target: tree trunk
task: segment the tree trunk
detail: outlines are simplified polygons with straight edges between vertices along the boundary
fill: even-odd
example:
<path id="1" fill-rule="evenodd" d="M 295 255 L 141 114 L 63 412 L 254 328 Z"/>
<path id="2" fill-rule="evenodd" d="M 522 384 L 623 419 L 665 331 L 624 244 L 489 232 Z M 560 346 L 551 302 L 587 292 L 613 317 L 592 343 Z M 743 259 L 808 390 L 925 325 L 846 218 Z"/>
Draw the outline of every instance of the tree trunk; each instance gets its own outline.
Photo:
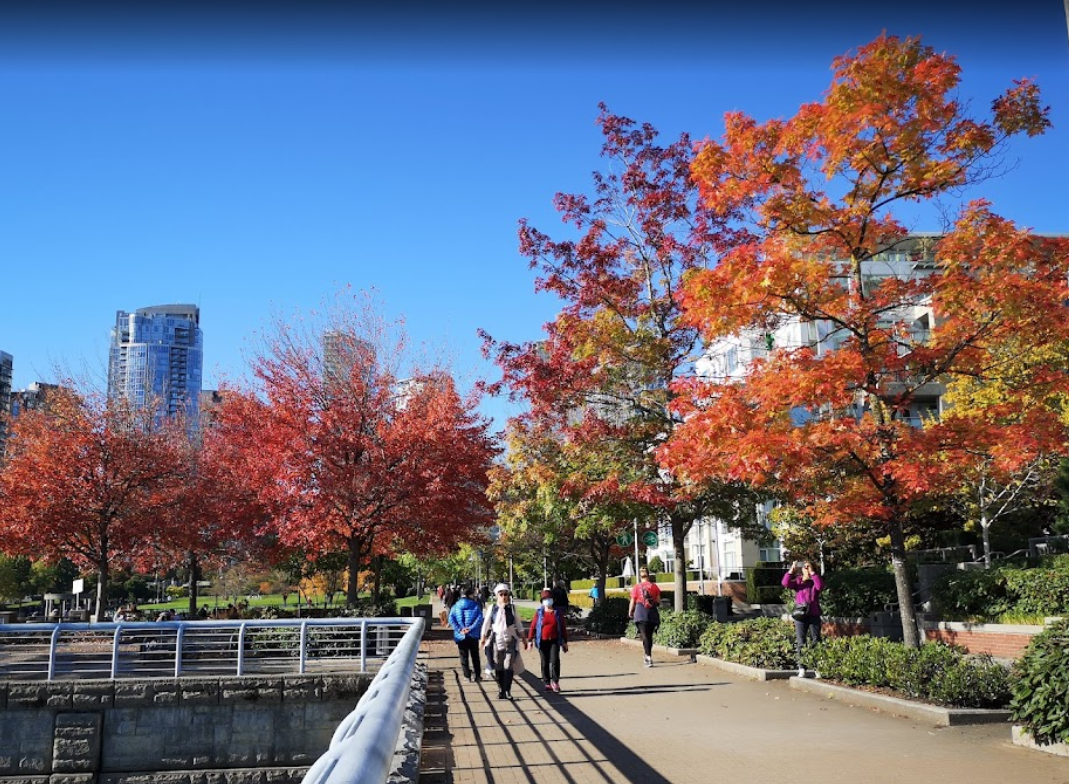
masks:
<path id="1" fill-rule="evenodd" d="M 197 617 L 199 599 L 198 584 L 201 574 L 199 561 L 196 553 L 192 549 L 188 553 L 189 593 L 189 617 L 193 619 Z"/>
<path id="2" fill-rule="evenodd" d="M 903 641 L 906 646 L 912 648 L 920 648 L 920 643 L 911 581 L 906 560 L 905 537 L 900 521 L 896 518 L 890 526 L 891 554 L 902 625 Z"/>
<path id="3" fill-rule="evenodd" d="M 674 602 L 673 607 L 676 612 L 681 612 L 685 609 L 686 587 L 686 576 L 687 566 L 684 543 L 689 526 L 680 520 L 671 520 L 673 547 L 675 556 L 674 561 Z"/>
<path id="4" fill-rule="evenodd" d="M 612 540 L 607 537 L 595 537 L 591 542 L 590 548 L 591 554 L 595 561 L 596 575 L 597 597 L 594 602 L 595 607 L 604 601 L 606 594 L 606 583 L 608 566 L 610 559 Z"/>
<path id="5" fill-rule="evenodd" d="M 990 569 L 992 564 L 991 557 L 991 550 L 989 533 L 990 523 L 987 517 L 986 513 L 982 513 L 981 522 L 985 569 Z"/>
<path id="6" fill-rule="evenodd" d="M 349 547 L 347 569 L 348 567 L 346 598 L 346 603 L 347 607 L 351 607 L 355 606 L 358 596 L 358 581 L 362 550 L 359 544 L 356 540 L 350 540 Z"/>
<path id="7" fill-rule="evenodd" d="M 97 588 L 96 605 L 93 618 L 95 622 L 103 622 L 105 618 L 107 598 L 107 590 L 109 578 L 109 566 L 106 559 L 98 565 L 98 581 Z"/>

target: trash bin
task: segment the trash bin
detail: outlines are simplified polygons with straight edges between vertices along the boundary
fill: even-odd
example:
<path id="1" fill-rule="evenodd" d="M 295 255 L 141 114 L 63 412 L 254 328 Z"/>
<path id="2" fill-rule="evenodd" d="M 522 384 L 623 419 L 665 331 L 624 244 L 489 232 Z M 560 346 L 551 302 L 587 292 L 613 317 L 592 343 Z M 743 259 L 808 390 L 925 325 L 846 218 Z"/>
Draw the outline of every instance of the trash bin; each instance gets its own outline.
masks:
<path id="1" fill-rule="evenodd" d="M 731 597 L 723 596 L 714 596 L 712 606 L 714 619 L 719 622 L 727 622 L 728 618 L 732 613 L 732 601 Z"/>
<path id="2" fill-rule="evenodd" d="M 0 625 L 16 623 L 18 613 L 14 611 L 0 611 Z"/>
<path id="3" fill-rule="evenodd" d="M 412 607 L 413 617 L 420 617 L 426 619 L 428 622 L 428 627 L 433 617 L 433 609 L 431 604 L 417 604 Z"/>
<path id="4" fill-rule="evenodd" d="M 400 617 L 413 617 L 413 608 L 410 606 L 402 606 L 400 609 Z"/>

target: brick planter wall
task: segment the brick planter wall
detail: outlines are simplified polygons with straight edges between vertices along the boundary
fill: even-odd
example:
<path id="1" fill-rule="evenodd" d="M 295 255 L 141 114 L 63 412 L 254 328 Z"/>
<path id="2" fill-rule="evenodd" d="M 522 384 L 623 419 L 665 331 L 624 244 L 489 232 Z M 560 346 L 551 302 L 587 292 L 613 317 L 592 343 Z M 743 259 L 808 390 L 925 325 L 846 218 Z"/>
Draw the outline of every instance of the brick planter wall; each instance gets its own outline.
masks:
<path id="1" fill-rule="evenodd" d="M 964 647 L 971 653 L 987 653 L 997 658 L 1006 659 L 1016 659 L 1020 657 L 1033 637 L 1043 631 L 1044 627 L 1033 625 L 973 624 L 954 622 L 924 623 L 925 638 L 930 641 L 935 640 Z"/>

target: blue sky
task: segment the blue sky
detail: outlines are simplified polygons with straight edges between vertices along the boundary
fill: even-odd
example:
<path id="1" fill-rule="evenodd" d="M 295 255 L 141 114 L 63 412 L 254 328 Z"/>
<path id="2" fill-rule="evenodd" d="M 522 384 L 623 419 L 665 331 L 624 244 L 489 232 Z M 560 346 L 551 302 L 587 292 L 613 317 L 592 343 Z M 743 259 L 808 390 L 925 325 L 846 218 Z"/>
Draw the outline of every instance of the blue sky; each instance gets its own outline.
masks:
<path id="1" fill-rule="evenodd" d="M 1027 0 L 989 10 L 981 3 L 808 3 L 805 19 L 783 0 L 721 10 L 713 3 L 590 6 L 590 11 L 553 3 L 494 11 L 410 4 L 397 11 L 343 11 L 332 5 L 222 5 L 197 13 L 160 5 L 147 17 L 135 5 L 52 6 L 48 17 L 0 11 L 0 348 L 15 356 L 15 387 L 55 379 L 55 365 L 103 375 L 114 311 L 177 302 L 200 304 L 205 338 L 205 386 L 243 373 L 251 337 L 277 313 L 309 312 L 346 285 L 375 289 L 388 314 L 406 316 L 410 336 L 448 351 L 462 378 L 494 374 L 480 356 L 477 328 L 511 341 L 537 338 L 557 303 L 533 292 L 533 275 L 517 252 L 516 229 L 520 217 L 555 235 L 565 230 L 550 205 L 554 192 L 589 190 L 590 172 L 600 167 L 597 104 L 659 128 L 668 142 L 684 130 L 696 138 L 721 136 L 723 112 L 737 108 L 761 119 L 788 115 L 827 88 L 831 58 L 874 38 L 883 29 L 899 35 L 919 34 L 934 48 L 957 55 L 964 71 L 961 95 L 981 110 L 1016 77 L 1034 77 L 1051 107 L 1054 131 L 1013 146 L 1014 169 L 980 190 L 1006 216 L 1044 232 L 1069 232 L 1069 44 L 1064 7 L 1058 0 Z M 499 420 L 512 409 L 495 401 L 484 408 Z"/>

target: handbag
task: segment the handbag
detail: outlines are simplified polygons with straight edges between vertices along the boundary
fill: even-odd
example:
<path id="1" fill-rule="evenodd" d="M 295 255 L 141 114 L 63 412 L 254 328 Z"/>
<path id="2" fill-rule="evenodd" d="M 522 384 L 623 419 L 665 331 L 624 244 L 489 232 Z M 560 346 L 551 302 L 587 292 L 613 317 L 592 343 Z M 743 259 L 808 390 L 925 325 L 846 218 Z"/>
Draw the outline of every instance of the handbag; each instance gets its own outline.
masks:
<path id="1" fill-rule="evenodd" d="M 796 602 L 791 612 L 792 618 L 796 620 L 803 620 L 808 617 L 808 603 L 802 603 Z"/>

